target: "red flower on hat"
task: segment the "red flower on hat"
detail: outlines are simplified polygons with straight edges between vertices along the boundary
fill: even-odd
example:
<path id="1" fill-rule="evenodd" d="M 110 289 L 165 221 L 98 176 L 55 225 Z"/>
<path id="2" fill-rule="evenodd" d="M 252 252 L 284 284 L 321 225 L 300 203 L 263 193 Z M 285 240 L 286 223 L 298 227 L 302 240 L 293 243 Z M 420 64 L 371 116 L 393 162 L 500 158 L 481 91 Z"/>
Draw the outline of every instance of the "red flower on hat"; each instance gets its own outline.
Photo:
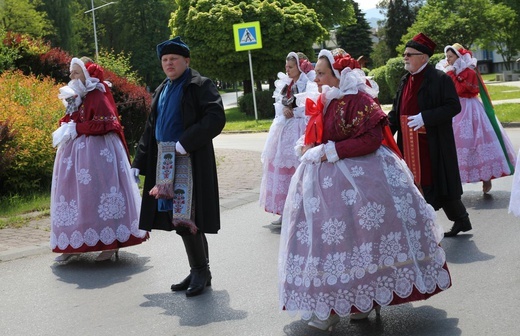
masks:
<path id="1" fill-rule="evenodd" d="M 312 70 L 314 70 L 314 66 L 308 60 L 300 58 L 299 61 L 299 66 L 302 72 L 303 72 L 306 74 Z"/>
<path id="2" fill-rule="evenodd" d="M 102 83 L 104 80 L 104 72 L 102 68 L 98 65 L 94 63 L 90 62 L 87 62 L 85 65 L 90 76 L 96 78 L 98 78 Z"/>
<path id="3" fill-rule="evenodd" d="M 350 54 L 346 53 L 346 55 L 342 56 L 343 55 L 338 55 L 334 56 L 334 61 L 333 68 L 341 72 L 344 69 L 348 67 L 352 69 L 356 69 L 355 68 L 359 69 L 361 68 L 359 62 L 355 59 L 350 56 Z"/>

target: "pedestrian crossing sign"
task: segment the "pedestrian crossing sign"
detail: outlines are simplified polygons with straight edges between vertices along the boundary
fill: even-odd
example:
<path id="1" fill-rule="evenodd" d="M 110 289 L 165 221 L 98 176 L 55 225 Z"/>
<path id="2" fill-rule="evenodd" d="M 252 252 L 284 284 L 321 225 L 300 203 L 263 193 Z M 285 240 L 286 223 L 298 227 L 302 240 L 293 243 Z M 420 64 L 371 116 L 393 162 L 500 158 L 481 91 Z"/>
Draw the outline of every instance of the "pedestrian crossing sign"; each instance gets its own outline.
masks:
<path id="1" fill-rule="evenodd" d="M 236 51 L 241 51 L 254 49 L 258 49 L 262 48 L 262 42 L 260 29 L 260 25 L 259 21 L 245 23 L 235 24 L 234 23 L 233 27 L 235 46 Z"/>

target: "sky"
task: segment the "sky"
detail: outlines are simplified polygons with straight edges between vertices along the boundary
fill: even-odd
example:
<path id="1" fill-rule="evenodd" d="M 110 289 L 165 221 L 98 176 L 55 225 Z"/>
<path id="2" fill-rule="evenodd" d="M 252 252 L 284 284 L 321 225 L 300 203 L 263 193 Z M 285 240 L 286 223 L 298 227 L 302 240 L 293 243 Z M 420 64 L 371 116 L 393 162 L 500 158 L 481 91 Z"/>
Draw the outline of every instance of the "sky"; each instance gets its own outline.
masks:
<path id="1" fill-rule="evenodd" d="M 356 1 L 358 4 L 360 9 L 363 10 L 371 9 L 376 8 L 376 5 L 379 0 L 356 0 Z"/>

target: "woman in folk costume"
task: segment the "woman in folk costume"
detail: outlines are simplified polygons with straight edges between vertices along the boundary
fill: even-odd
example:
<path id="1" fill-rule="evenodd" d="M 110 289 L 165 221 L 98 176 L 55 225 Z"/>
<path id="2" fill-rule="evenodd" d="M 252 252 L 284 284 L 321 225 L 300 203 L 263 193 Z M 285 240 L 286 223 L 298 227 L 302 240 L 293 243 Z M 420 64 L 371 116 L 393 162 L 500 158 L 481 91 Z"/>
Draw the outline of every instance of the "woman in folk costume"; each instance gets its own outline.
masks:
<path id="1" fill-rule="evenodd" d="M 514 150 L 510 140 L 495 115 L 487 89 L 476 67 L 477 61 L 468 49 L 464 49 L 462 45 L 456 43 L 451 46 L 446 46 L 444 50 L 446 57 L 437 64 L 436 68 L 445 72 L 451 77 L 455 85 L 461 104 L 461 112 L 453 118 L 453 128 L 457 150 L 458 162 L 462 183 L 483 182 L 483 192 L 488 193 L 492 186 L 491 179 L 513 174 L 516 159 Z M 478 98 L 479 92 L 482 102 Z"/>
<path id="2" fill-rule="evenodd" d="M 66 115 L 60 119 L 60 128 L 53 133 L 53 144 L 57 149 L 54 166 L 51 195 L 51 245 L 53 252 L 62 253 L 55 261 L 66 261 L 71 257 L 85 252 L 102 251 L 95 260 L 100 261 L 110 259 L 120 248 L 140 244 L 148 238 L 147 232 L 138 229 L 141 198 L 139 190 L 131 171 L 127 147 L 115 104 L 108 85 L 103 80 L 103 69 L 88 59 L 72 58 L 70 68 L 70 81 L 67 86 L 60 88 L 59 97 L 66 107 Z"/>
<path id="3" fill-rule="evenodd" d="M 435 222 L 435 211 L 424 199 L 414 184 L 412 175 L 404 161 L 382 143 L 384 126 L 387 122 L 386 115 L 374 100 L 374 94 L 356 60 L 347 55 L 334 57 L 329 50 L 321 50 L 315 69 L 320 94 L 310 95 L 306 103 L 306 114 L 310 116 L 305 135 L 296 148 L 301 153 L 300 164 L 291 181 L 284 211 L 279 254 L 279 290 L 280 308 L 301 316 L 311 326 L 325 331 L 340 321 L 338 317 L 350 315 L 352 319 L 367 318 L 372 310 L 379 312 L 380 307 L 425 299 L 451 287 L 451 280 L 444 251 L 438 246 L 444 231 Z"/>
<path id="4" fill-rule="evenodd" d="M 313 67 L 304 54 L 291 52 L 286 56 L 286 75 L 280 72 L 275 83 L 276 89 L 273 95 L 275 99 L 275 117 L 269 131 L 261 158 L 263 165 L 263 175 L 260 190 L 260 205 L 264 207 L 265 211 L 275 214 L 279 214 L 280 218 L 271 224 L 280 225 L 282 220 L 282 213 L 291 177 L 299 164 L 298 159 L 294 152 L 295 143 L 304 133 L 307 119 L 304 113 L 304 106 L 298 106 L 296 95 L 306 91 L 307 86 L 313 84 L 314 74 Z"/>
<path id="5" fill-rule="evenodd" d="M 519 217 L 520 217 L 520 172 L 519 174 L 520 166 L 520 161 L 517 160 L 516 165 L 516 169 L 513 178 L 511 191 L 509 207 L 508 212 L 513 214 L 514 216 Z M 520 150 L 518 154 L 519 156 L 520 154 Z"/>

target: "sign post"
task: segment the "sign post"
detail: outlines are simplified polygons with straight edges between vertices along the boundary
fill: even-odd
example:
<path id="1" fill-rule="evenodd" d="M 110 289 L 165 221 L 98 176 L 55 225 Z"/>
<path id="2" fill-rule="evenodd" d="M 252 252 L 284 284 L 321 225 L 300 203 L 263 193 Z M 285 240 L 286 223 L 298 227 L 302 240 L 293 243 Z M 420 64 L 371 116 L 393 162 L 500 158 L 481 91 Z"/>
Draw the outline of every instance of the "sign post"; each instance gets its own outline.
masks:
<path id="1" fill-rule="evenodd" d="M 246 50 L 248 51 L 251 79 L 253 99 L 254 108 L 255 116 L 255 120 L 258 120 L 257 108 L 255 94 L 255 86 L 253 72 L 251 52 L 250 50 L 254 49 L 258 49 L 262 48 L 262 42 L 260 28 L 260 24 L 258 20 L 253 22 L 243 23 L 233 25 L 234 38 L 235 44 L 235 48 L 237 52 Z"/>

